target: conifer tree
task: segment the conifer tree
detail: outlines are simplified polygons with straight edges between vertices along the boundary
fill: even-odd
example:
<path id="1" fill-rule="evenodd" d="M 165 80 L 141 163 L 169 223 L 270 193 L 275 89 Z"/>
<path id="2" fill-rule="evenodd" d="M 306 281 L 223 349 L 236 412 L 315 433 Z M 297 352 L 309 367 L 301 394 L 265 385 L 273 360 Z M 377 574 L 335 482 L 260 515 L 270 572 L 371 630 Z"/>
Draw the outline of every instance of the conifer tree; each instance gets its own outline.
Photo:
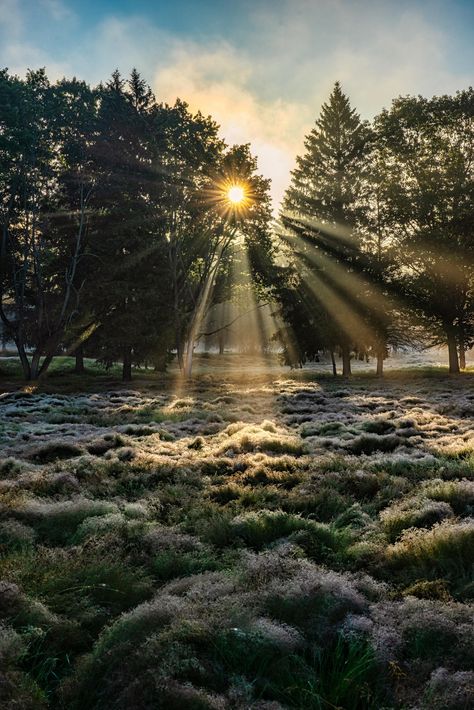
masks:
<path id="1" fill-rule="evenodd" d="M 336 345 L 340 348 L 343 361 L 343 375 L 350 375 L 350 355 L 352 348 L 366 348 L 370 339 L 370 330 L 364 317 L 363 282 L 354 275 L 356 264 L 364 239 L 362 226 L 365 220 L 367 181 L 367 157 L 370 135 L 367 123 L 362 122 L 337 81 L 328 101 L 323 105 L 320 116 L 305 141 L 305 153 L 297 158 L 297 165 L 292 174 L 292 182 L 285 196 L 281 215 L 282 235 L 292 252 L 301 290 L 305 291 L 305 298 L 300 301 L 300 318 L 313 321 L 313 329 L 296 321 L 292 326 L 297 342 L 299 329 L 304 342 L 299 343 L 306 356 L 315 356 L 318 350 L 325 348 L 332 351 Z M 304 315 L 308 304 L 310 312 Z"/>

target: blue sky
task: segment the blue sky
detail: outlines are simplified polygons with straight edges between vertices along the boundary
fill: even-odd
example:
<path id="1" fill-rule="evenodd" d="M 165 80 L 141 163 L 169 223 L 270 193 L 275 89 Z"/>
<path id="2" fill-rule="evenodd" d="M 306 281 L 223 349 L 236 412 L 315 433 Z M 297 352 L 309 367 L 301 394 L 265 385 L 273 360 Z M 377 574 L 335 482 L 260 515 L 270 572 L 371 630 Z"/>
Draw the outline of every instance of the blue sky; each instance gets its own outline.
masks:
<path id="1" fill-rule="evenodd" d="M 212 115 L 220 123 L 222 135 L 230 142 L 250 142 L 259 159 L 260 170 L 273 180 L 273 195 L 276 206 L 288 182 L 295 155 L 302 151 L 304 136 L 310 129 L 335 80 L 341 81 L 353 104 L 364 117 L 371 118 L 399 94 L 419 94 L 452 93 L 473 83 L 474 67 L 474 0 L 166 0 L 0 0 L 0 65 L 22 75 L 28 67 L 46 66 L 51 79 L 73 74 L 94 83 L 107 78 L 116 66 L 125 74 L 135 65 L 150 83 L 159 99 L 171 102 L 178 96 L 188 101 L 191 107 Z"/>

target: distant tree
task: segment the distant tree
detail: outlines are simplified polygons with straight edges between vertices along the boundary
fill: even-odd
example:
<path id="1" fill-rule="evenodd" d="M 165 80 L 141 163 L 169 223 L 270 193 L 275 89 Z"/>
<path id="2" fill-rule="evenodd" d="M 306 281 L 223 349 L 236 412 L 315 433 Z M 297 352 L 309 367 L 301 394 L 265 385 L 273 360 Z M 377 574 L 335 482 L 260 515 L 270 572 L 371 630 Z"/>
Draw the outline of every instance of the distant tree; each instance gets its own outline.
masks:
<path id="1" fill-rule="evenodd" d="M 434 343 L 447 343 L 449 353 L 449 372 L 459 372 L 458 348 L 463 352 L 474 340 L 474 91 L 471 87 L 452 96 L 435 97 L 430 100 L 419 97 L 396 98 L 390 110 L 377 117 L 375 123 L 384 169 L 385 192 L 384 197 L 388 225 L 391 231 L 398 268 L 397 284 L 399 291 L 432 333 Z"/>

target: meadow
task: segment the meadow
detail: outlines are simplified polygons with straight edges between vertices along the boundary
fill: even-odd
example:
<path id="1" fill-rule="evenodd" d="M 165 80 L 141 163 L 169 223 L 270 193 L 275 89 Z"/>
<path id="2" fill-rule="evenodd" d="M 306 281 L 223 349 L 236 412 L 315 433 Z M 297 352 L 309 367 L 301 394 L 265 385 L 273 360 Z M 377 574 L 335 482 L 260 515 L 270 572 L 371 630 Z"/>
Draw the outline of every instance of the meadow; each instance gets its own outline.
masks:
<path id="1" fill-rule="evenodd" d="M 184 387 L 172 378 L 139 371 L 125 390 L 112 372 L 73 377 L 64 360 L 38 388 L 21 386 L 11 362 L 2 365 L 5 392 L 0 396 L 0 688 L 5 709 L 65 708 L 69 710 L 182 709 L 347 709 L 466 710 L 474 705 L 474 637 L 472 621 L 474 542 L 474 371 L 453 378 L 436 368 L 389 371 L 382 382 L 363 370 L 347 381 L 315 371 L 251 368 L 216 372 L 202 357 L 200 374 Z"/>

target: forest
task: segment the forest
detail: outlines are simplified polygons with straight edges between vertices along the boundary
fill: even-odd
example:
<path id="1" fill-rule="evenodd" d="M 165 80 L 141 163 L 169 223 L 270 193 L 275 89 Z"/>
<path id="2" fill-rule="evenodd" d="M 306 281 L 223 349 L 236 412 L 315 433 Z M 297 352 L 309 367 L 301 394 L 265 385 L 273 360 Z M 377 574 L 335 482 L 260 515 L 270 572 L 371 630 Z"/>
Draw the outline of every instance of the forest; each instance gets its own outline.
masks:
<path id="1" fill-rule="evenodd" d="M 93 86 L 77 78 L 50 81 L 44 68 L 23 76 L 0 71 L 0 308 L 2 348 L 0 355 L 0 709 L 15 710 L 468 710 L 474 706 L 474 425 L 474 89 L 433 97 L 401 95 L 371 121 L 362 119 L 339 82 L 334 83 L 305 139 L 277 212 L 250 144 L 226 144 L 216 121 L 181 100 L 161 103 L 136 69 Z"/>

